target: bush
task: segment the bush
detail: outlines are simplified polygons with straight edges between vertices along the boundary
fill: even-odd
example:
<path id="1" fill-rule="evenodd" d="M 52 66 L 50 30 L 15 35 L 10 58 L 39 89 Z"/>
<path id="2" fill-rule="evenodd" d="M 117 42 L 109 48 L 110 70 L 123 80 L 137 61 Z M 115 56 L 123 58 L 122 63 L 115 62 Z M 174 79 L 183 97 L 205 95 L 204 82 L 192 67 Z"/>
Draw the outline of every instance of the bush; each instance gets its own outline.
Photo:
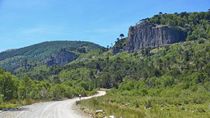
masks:
<path id="1" fill-rule="evenodd" d="M 28 105 L 33 104 L 34 101 L 31 99 L 26 99 L 22 101 L 23 106 L 24 105 Z"/>

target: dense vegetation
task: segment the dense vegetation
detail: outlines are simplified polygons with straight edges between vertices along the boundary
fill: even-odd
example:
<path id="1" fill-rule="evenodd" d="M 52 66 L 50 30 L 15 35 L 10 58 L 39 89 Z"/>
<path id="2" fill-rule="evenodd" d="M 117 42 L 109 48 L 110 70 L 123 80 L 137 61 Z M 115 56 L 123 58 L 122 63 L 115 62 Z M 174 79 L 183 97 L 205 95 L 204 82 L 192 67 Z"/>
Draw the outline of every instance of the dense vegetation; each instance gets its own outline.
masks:
<path id="1" fill-rule="evenodd" d="M 168 47 L 163 47 L 158 49 L 154 49 L 147 55 L 143 52 L 130 54 L 126 53 L 122 53 L 109 57 L 109 62 L 104 66 L 99 67 L 104 67 L 102 72 L 98 75 L 98 80 L 102 80 L 101 87 L 115 87 L 105 97 L 84 101 L 81 104 L 91 109 L 104 109 L 109 115 L 124 116 L 132 118 L 143 117 L 156 117 L 160 118 L 164 117 L 173 118 L 181 117 L 185 118 L 187 117 L 191 118 L 195 117 L 202 116 L 207 118 L 210 114 L 209 103 L 210 105 L 210 62 L 209 64 L 210 56 L 210 41 L 207 40 L 199 44 L 200 41 L 196 41 L 186 42 L 182 44 L 175 44 Z M 123 82 L 119 86 L 119 82 Z M 112 107 L 116 107 L 115 111 Z"/>
<path id="2" fill-rule="evenodd" d="M 49 100 L 57 100 L 65 98 L 71 98 L 79 95 L 85 96 L 90 95 L 95 93 L 95 91 L 93 87 L 86 87 L 89 86 L 89 81 L 79 80 L 71 80 L 60 83 L 51 83 L 48 81 L 35 81 L 31 79 L 28 77 L 18 78 L 9 73 L 2 70 L 0 70 L 0 109 L 5 108 L 14 108 L 19 106 L 20 105 L 24 105 L 29 104 L 42 100 L 42 101 Z"/>
<path id="3" fill-rule="evenodd" d="M 168 14 L 164 14 L 161 12 L 153 17 L 152 18 L 144 19 L 145 20 L 149 22 L 157 24 L 164 25 L 178 26 L 184 28 L 188 33 L 187 41 L 188 40 L 192 40 L 203 39 L 201 38 L 207 39 L 210 34 L 210 10 L 207 12 L 196 12 L 190 13 L 184 12 L 180 13 Z"/>

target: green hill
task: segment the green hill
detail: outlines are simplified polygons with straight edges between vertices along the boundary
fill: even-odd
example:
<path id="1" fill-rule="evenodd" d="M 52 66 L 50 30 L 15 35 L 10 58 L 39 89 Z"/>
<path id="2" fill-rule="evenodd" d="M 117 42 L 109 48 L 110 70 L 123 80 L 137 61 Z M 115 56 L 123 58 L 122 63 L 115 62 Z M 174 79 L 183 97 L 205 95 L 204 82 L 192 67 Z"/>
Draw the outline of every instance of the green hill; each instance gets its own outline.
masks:
<path id="1" fill-rule="evenodd" d="M 53 41 L 49 42 L 45 42 L 38 44 L 18 49 L 11 50 L 0 53 L 0 67 L 12 72 L 16 72 L 20 70 L 18 69 L 23 69 L 28 70 L 39 65 L 41 65 L 45 64 L 49 66 L 54 65 L 64 65 L 73 60 L 77 58 L 80 54 L 90 52 L 88 51 L 100 49 L 99 50 L 103 49 L 103 47 L 93 43 L 82 41 Z"/>

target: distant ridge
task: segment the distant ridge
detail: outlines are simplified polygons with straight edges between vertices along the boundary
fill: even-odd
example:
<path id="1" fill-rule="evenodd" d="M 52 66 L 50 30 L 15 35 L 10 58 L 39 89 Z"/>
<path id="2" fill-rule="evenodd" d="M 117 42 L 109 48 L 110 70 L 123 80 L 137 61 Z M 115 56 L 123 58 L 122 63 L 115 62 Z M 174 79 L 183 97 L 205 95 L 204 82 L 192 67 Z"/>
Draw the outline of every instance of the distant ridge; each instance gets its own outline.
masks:
<path id="1" fill-rule="evenodd" d="M 63 66 L 64 64 L 77 58 L 81 53 L 85 53 L 91 51 L 91 50 L 104 49 L 104 47 L 100 46 L 100 45 L 85 41 L 48 41 L 42 43 L 36 44 L 29 46 L 17 49 L 8 50 L 0 53 L 0 67 L 1 67 L 9 71 L 14 71 L 21 68 L 29 68 L 33 67 L 37 65 L 46 64 L 50 61 L 51 61 L 52 65 L 60 65 L 61 62 Z M 53 57 L 55 61 L 56 59 L 56 64 L 52 63 L 53 61 Z M 62 52 L 62 56 L 58 54 Z M 63 55 L 68 53 L 68 56 Z M 65 63 L 62 61 L 64 59 Z"/>

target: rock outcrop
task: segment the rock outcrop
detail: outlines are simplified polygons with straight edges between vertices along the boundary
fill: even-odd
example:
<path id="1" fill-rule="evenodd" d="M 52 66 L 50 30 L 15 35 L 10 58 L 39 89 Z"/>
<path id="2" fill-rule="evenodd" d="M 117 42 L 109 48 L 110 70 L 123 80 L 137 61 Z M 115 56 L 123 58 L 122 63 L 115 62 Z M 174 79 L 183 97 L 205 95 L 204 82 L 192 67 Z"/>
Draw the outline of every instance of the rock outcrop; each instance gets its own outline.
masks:
<path id="1" fill-rule="evenodd" d="M 129 29 L 128 38 L 128 42 L 126 47 L 126 51 L 127 50 L 130 52 L 136 51 L 140 49 L 152 47 L 151 48 L 162 46 L 169 44 L 172 44 L 178 42 L 185 41 L 187 34 L 182 28 L 174 26 L 158 25 L 150 23 L 145 21 L 135 26 L 131 26 Z"/>
<path id="2" fill-rule="evenodd" d="M 77 55 L 76 54 L 72 52 L 66 51 L 66 49 L 62 49 L 62 50 L 58 52 L 58 53 L 53 56 L 51 56 L 51 57 L 47 59 L 46 64 L 49 66 L 53 66 L 58 65 L 62 66 L 76 59 L 77 57 Z"/>

